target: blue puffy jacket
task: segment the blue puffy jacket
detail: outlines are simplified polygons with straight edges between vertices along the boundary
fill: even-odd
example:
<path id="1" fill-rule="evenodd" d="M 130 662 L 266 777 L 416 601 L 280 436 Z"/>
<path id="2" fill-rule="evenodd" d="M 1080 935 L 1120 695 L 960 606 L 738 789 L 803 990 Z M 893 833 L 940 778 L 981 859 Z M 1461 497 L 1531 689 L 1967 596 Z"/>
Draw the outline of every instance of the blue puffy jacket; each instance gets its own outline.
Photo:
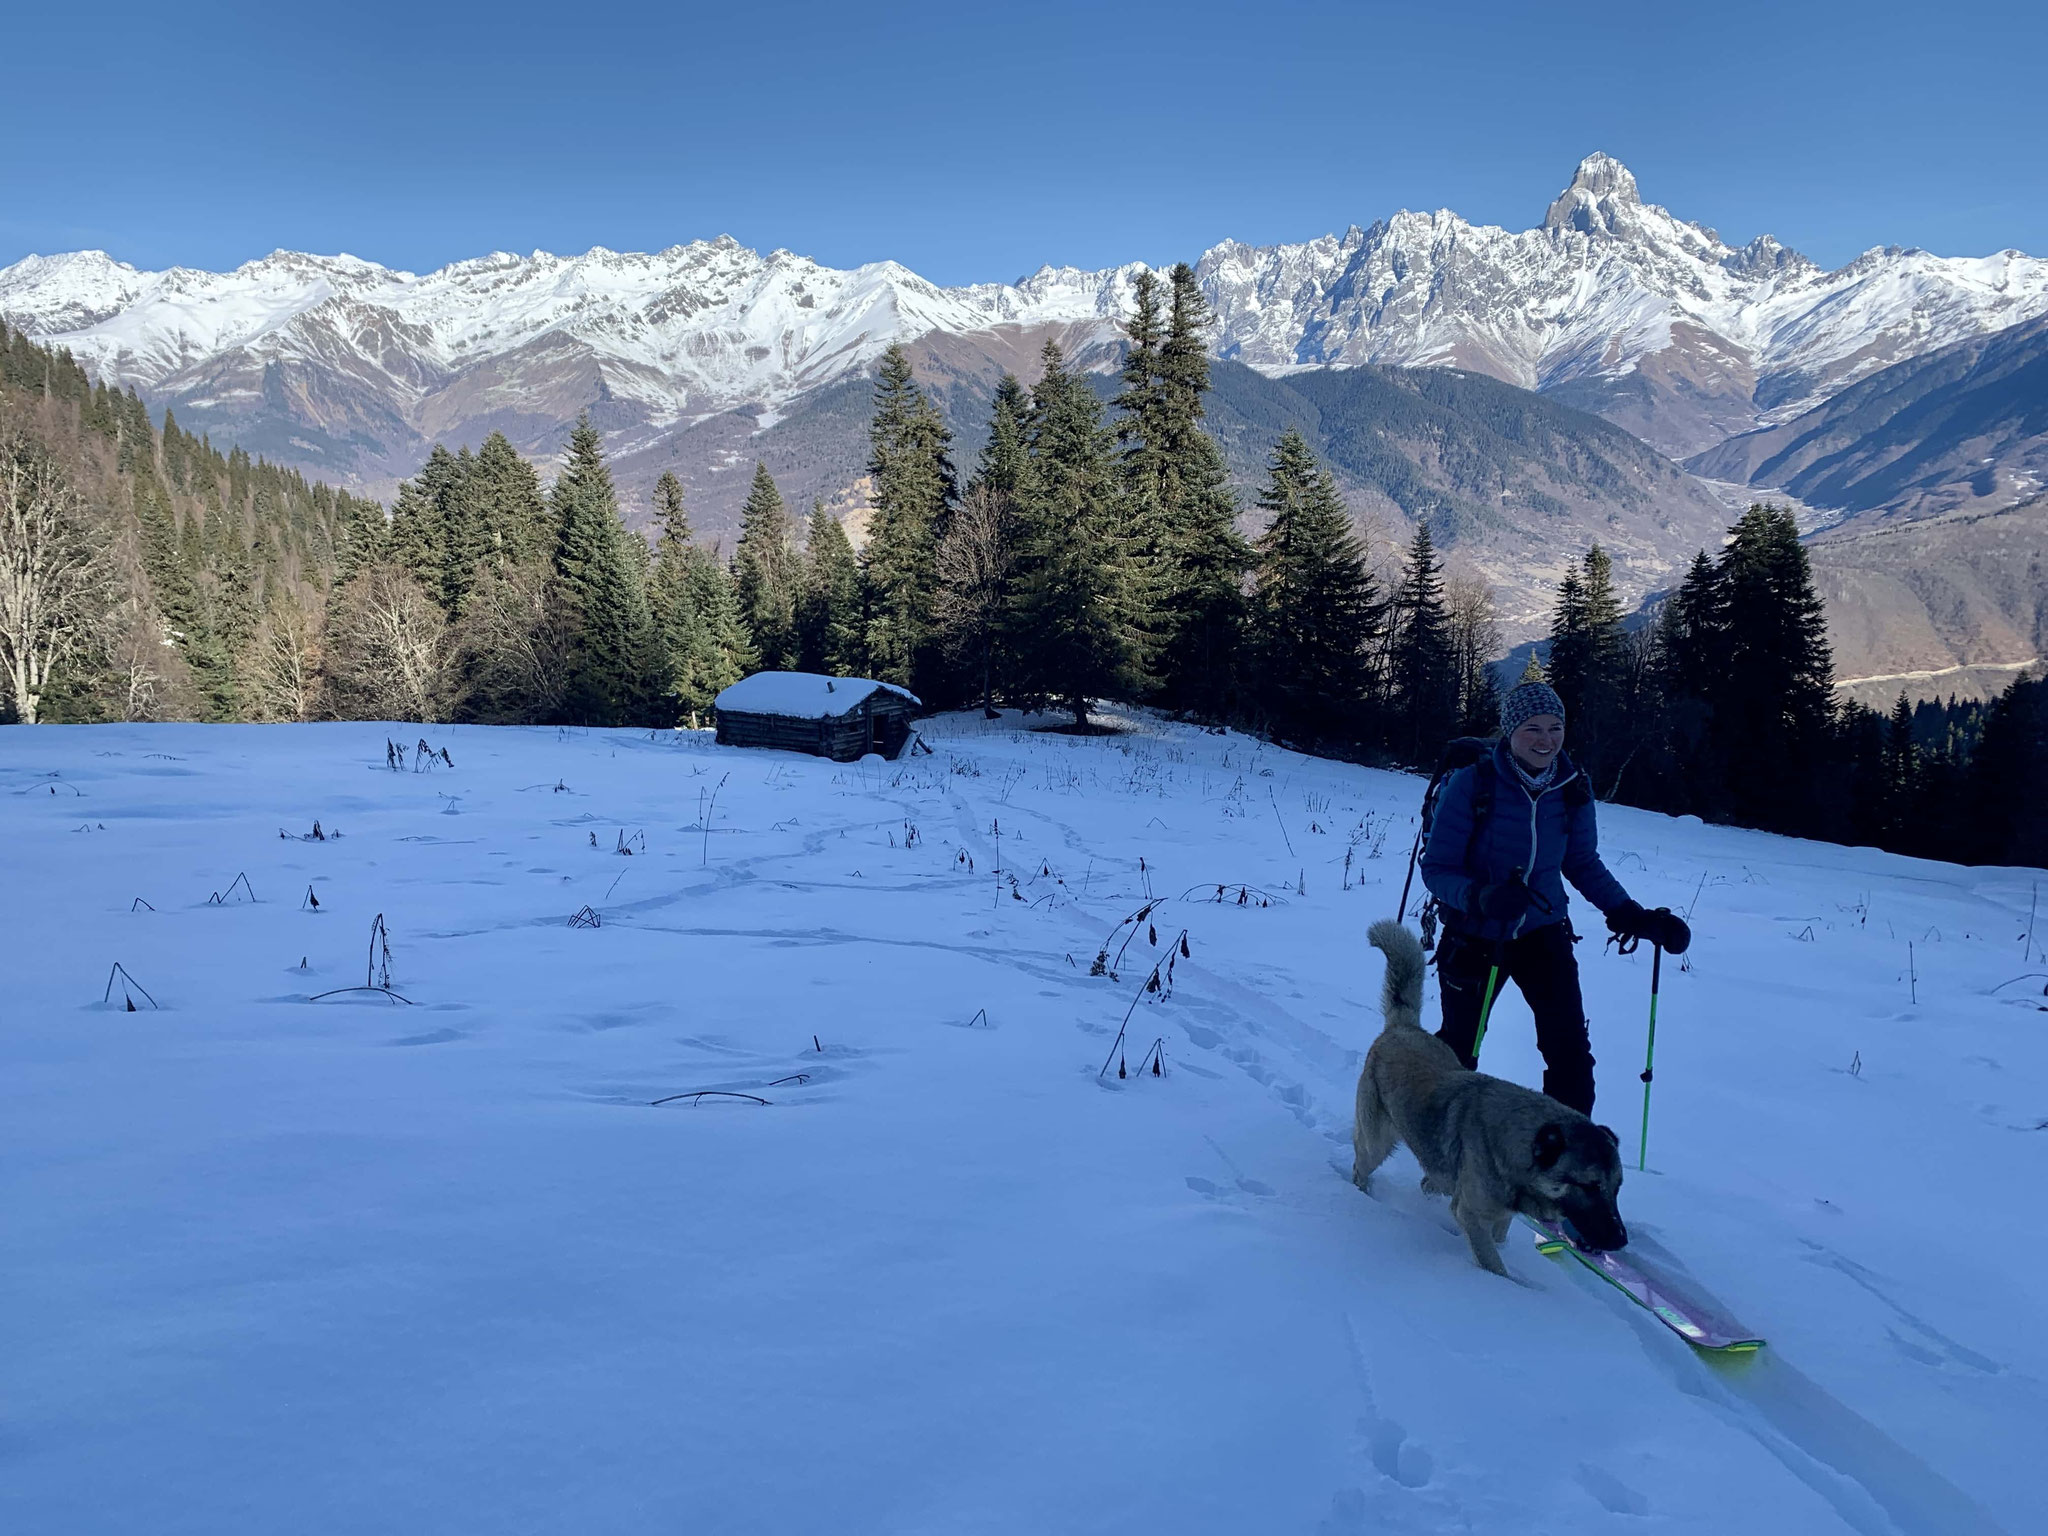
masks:
<path id="1" fill-rule="evenodd" d="M 1490 942 L 1563 921 L 1566 914 L 1565 878 L 1605 914 L 1631 899 L 1598 855 L 1594 802 L 1581 783 L 1568 795 L 1565 788 L 1580 776 L 1568 757 L 1560 752 L 1553 782 L 1533 798 L 1512 766 L 1504 740 L 1489 756 L 1454 772 L 1443 784 L 1420 863 L 1425 884 L 1443 906 L 1449 930 Z M 1479 886 L 1513 878 L 1519 873 L 1537 898 L 1514 925 L 1483 920 L 1472 908 Z M 1493 807 L 1475 842 L 1473 835 L 1475 792 L 1481 773 L 1494 775 Z"/>

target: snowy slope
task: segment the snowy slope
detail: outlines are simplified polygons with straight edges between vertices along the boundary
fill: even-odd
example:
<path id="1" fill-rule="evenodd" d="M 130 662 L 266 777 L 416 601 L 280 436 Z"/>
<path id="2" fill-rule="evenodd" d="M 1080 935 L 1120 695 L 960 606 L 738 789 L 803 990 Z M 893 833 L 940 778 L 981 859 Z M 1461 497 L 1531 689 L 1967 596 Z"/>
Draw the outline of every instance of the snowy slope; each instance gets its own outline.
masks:
<path id="1" fill-rule="evenodd" d="M 718 749 L 701 736 L 428 728 L 454 768 L 391 773 L 380 726 L 47 728 L 6 733 L 0 764 L 0 911 L 13 959 L 0 1035 L 0 1187 L 10 1240 L 0 1297 L 8 1417 L 0 1526 L 25 1532 L 713 1531 L 2014 1533 L 2040 1528 L 2037 1447 L 2048 1422 L 2048 1332 L 2037 1307 L 2048 1063 L 2037 978 L 2016 987 L 2032 872 L 1961 869 L 1604 809 L 1607 857 L 1638 898 L 1694 910 L 1693 966 L 1666 970 L 1650 1165 L 1621 1196 L 1639 1251 L 1656 1251 L 1772 1340 L 1746 1367 L 1713 1367 L 1576 1268 L 1511 1244 L 1512 1285 L 1478 1271 L 1401 1154 L 1376 1201 L 1347 1184 L 1350 1099 L 1380 977 L 1362 929 L 1395 905 L 1418 783 L 1149 721 L 1125 737 L 1083 740 L 950 716 L 927 724 L 936 755 L 865 767 Z M 1633 1143 L 1648 960 L 1608 957 L 1582 949 L 1606 1117 Z M 1525 1011 L 1510 997 L 1488 1038 L 1488 1068 L 1528 1082 L 1537 1070 Z M 1104 935 L 1151 893 L 1173 896 L 1106 978 L 1086 974 Z M 362 983 L 371 918 L 384 914 L 401 1003 L 325 990 Z M 1130 1065 L 1160 1040 L 1166 1075 L 1096 1076 L 1128 1011 Z M 1168 997 L 1145 1003 L 1142 980 L 1183 927 L 1191 940 Z M 651 1101 L 706 1088 L 745 1098 Z"/>
<path id="2" fill-rule="evenodd" d="M 1105 338 L 1128 306 L 1133 265 L 1100 272 L 1048 267 L 1016 283 L 942 288 L 889 261 L 840 272 L 783 250 L 761 255 L 724 236 L 652 253 L 495 254 L 416 276 L 354 259 L 278 252 L 228 273 L 138 271 L 95 251 L 26 259 L 0 271 L 0 312 L 41 340 L 63 344 L 103 375 L 189 410 L 222 411 L 263 399 L 268 368 L 311 371 L 292 391 L 302 425 L 337 428 L 349 413 L 333 399 L 359 389 L 427 438 L 568 389 L 575 403 L 631 401 L 641 430 L 740 405 L 779 406 L 870 364 L 888 342 L 933 334 L 976 335 L 1001 326 L 1083 326 Z M 1265 370 L 1371 362 L 1472 368 L 1526 387 L 1564 390 L 1670 453 L 1694 452 L 1760 422 L 1786 419 L 1881 366 L 2048 311 L 2048 262 L 2012 251 L 1970 260 L 1886 247 L 1830 273 L 1766 236 L 1739 248 L 1641 198 L 1630 171 L 1601 153 L 1586 158 L 1537 229 L 1471 225 L 1451 212 L 1407 213 L 1307 243 L 1254 247 L 1227 240 L 1202 256 L 1198 271 L 1219 318 L 1216 351 Z"/>

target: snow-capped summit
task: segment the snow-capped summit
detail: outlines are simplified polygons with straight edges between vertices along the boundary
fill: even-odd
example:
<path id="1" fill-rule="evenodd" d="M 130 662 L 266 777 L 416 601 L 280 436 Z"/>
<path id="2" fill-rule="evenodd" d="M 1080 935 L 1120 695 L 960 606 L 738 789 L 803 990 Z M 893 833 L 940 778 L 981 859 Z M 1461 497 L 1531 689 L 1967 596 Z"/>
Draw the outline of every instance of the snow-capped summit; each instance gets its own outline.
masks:
<path id="1" fill-rule="evenodd" d="M 1095 271 L 1048 266 L 1016 282 L 942 287 L 889 260 L 838 271 L 786 250 L 758 253 L 725 234 L 643 255 L 594 247 L 578 256 L 489 254 L 417 276 L 356 258 L 278 251 L 229 272 L 141 272 L 98 251 L 28 258 L 0 270 L 0 315 L 39 340 L 64 345 L 100 375 L 242 436 L 300 445 L 323 433 L 343 452 L 400 462 L 416 440 L 460 433 L 472 422 L 519 422 L 532 441 L 596 400 L 621 406 L 641 446 L 667 427 L 737 408 L 780 413 L 805 394 L 868 368 L 890 342 L 927 336 L 984 337 L 1010 327 L 1060 326 L 1071 339 L 1113 342 L 1138 266 Z M 1633 173 L 1611 155 L 1584 158 L 1537 228 L 1519 232 L 1468 223 L 1452 211 L 1407 212 L 1304 243 L 1257 247 L 1226 240 L 1202 255 L 1197 270 L 1216 314 L 1215 352 L 1269 372 L 1371 363 L 1474 369 L 1600 412 L 1671 454 L 1693 453 L 1740 431 L 1788 418 L 1885 365 L 2048 312 L 2048 262 L 2011 252 L 1974 260 L 1882 247 L 1831 273 L 1765 235 L 1741 248 L 1643 198 Z"/>
<path id="2" fill-rule="evenodd" d="M 1551 204 L 1544 221 L 1545 229 L 1573 229 L 1586 234 L 1616 234 L 1616 218 L 1627 220 L 1628 211 L 1640 207 L 1641 199 L 1634 176 L 1623 163 L 1598 151 L 1581 161 L 1568 188 Z"/>

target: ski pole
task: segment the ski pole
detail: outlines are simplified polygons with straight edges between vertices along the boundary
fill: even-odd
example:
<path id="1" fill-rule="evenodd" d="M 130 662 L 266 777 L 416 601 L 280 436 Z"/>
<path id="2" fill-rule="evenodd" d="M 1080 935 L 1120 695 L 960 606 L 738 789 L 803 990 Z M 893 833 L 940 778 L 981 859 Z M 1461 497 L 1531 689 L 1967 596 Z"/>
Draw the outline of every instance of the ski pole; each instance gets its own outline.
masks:
<path id="1" fill-rule="evenodd" d="M 1411 848 L 1411 852 L 1402 892 L 1400 908 L 1397 914 L 1397 921 L 1405 923 L 1406 905 L 1412 886 L 1413 878 L 1423 837 L 1423 831 L 1419 828 Z"/>
<path id="2" fill-rule="evenodd" d="M 1473 1047 L 1473 1058 L 1476 1065 L 1486 1032 L 1491 1007 L 1494 1000 L 1501 967 L 1497 957 L 1490 970 L 1482 1002 L 1478 1026 Z"/>
<path id="3" fill-rule="evenodd" d="M 1639 1157 L 1639 1172 L 1646 1171 L 1648 1119 L 1653 1075 L 1654 1045 L 1661 965 L 1662 945 L 1653 945 L 1653 961 L 1649 1017 L 1645 1067 L 1641 1075 L 1644 1089 Z"/>

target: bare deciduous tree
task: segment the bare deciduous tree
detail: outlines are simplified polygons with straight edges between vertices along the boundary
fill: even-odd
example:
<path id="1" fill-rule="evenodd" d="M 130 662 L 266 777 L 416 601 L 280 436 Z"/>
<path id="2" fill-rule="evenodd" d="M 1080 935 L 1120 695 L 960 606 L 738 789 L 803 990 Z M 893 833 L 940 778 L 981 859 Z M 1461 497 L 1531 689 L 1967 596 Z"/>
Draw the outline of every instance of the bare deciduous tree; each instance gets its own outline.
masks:
<path id="1" fill-rule="evenodd" d="M 0 670 L 0 679 L 15 713 L 25 723 L 34 724 L 53 672 L 92 641 L 109 605 L 105 559 L 86 524 L 82 499 L 71 489 L 54 457 L 34 438 L 18 433 L 0 445 Z"/>
<path id="2" fill-rule="evenodd" d="M 336 718 L 432 721 L 439 716 L 444 695 L 446 620 L 442 609 L 404 569 L 380 564 L 359 574 L 336 598 L 328 625 L 325 709 Z"/>
<path id="3" fill-rule="evenodd" d="M 270 603 L 253 636 L 245 672 L 251 682 L 255 717 L 269 721 L 291 722 L 311 719 L 316 709 L 321 656 L 319 631 L 315 618 L 289 596 L 281 594 Z"/>
<path id="4" fill-rule="evenodd" d="M 567 696 L 574 631 L 544 569 L 515 568 L 501 573 L 487 573 L 473 591 L 451 639 L 453 685 L 460 718 L 494 724 L 538 723 L 560 718 Z"/>
<path id="5" fill-rule="evenodd" d="M 1447 576 L 1444 591 L 1454 669 L 1458 682 L 1460 729 L 1468 733 L 1489 734 L 1496 728 L 1493 717 L 1498 691 L 1491 686 L 1487 668 L 1501 650 L 1501 638 L 1491 588 L 1480 576 L 1469 571 L 1454 571 Z"/>
<path id="6" fill-rule="evenodd" d="M 1010 496 L 979 482 L 969 488 L 951 519 L 936 554 L 939 590 L 935 616 L 948 656 L 979 680 L 984 712 L 992 716 L 998 645 L 1015 561 L 1015 518 Z"/>

